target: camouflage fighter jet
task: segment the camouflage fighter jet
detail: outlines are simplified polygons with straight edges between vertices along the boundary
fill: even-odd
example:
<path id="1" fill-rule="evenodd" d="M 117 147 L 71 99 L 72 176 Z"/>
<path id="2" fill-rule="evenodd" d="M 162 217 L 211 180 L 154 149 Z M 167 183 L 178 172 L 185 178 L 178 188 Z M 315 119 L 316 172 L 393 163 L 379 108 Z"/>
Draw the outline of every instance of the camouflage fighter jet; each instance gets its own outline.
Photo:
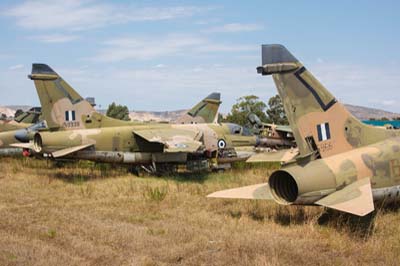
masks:
<path id="1" fill-rule="evenodd" d="M 41 103 L 43 116 L 50 130 L 56 130 L 61 129 L 68 130 L 98 128 L 121 126 L 126 126 L 140 124 L 142 122 L 122 121 L 111 118 L 98 113 L 90 103 L 82 98 L 78 93 L 53 70 L 48 65 L 42 64 L 33 64 L 32 68 L 32 72 L 29 78 L 33 80 Z M 218 114 L 218 109 L 221 102 L 219 93 L 213 93 L 197 104 L 182 117 L 176 121 L 180 124 L 201 123 L 214 123 Z"/>
<path id="2" fill-rule="evenodd" d="M 46 65 L 40 64 L 34 64 L 30 78 L 34 81 L 42 106 L 42 113 L 49 130 L 36 132 L 29 137 L 33 142 L 16 144 L 12 146 L 30 149 L 39 154 L 43 154 L 51 158 L 85 159 L 102 162 L 123 163 L 144 165 L 149 164 L 154 166 L 163 164 L 184 163 L 191 161 L 206 160 L 214 158 L 225 162 L 239 158 L 233 147 L 255 145 L 257 141 L 257 137 L 243 127 L 233 124 L 201 123 L 197 124 L 171 124 L 153 123 L 147 124 L 122 121 L 107 117 L 95 111 L 92 106 L 65 82 L 59 75 Z M 199 113 L 208 113 L 203 111 L 210 105 L 214 106 L 220 102 L 216 94 L 212 95 L 211 100 L 192 109 L 200 109 Z M 207 119 L 212 116 L 206 115 Z"/>
<path id="3" fill-rule="evenodd" d="M 364 216 L 374 210 L 374 201 L 383 201 L 387 203 L 398 200 L 400 195 L 400 132 L 367 125 L 356 119 L 283 45 L 262 45 L 262 66 L 257 68 L 258 73 L 272 76 L 284 105 L 285 110 L 299 150 L 299 155 L 293 160 L 271 174 L 267 183 L 213 193 L 208 197 L 262 199 L 275 200 L 278 204 L 291 205 L 319 205 L 360 216 Z"/>
<path id="4" fill-rule="evenodd" d="M 40 108 L 34 107 L 29 110 L 30 111 L 23 112 L 12 120 L 0 121 L 0 132 L 3 132 L 15 130 L 26 128 L 38 122 L 39 122 L 41 113 Z"/>
<path id="5" fill-rule="evenodd" d="M 41 115 L 40 107 L 34 107 L 27 111 L 22 113 L 11 121 L 1 121 L 0 126 L 0 155 L 14 155 L 21 154 L 22 150 L 17 148 L 11 147 L 10 144 L 17 142 L 21 131 L 25 135 L 33 130 L 37 130 L 40 128 L 44 128 L 45 124 L 39 122 Z"/>
<path id="6" fill-rule="evenodd" d="M 107 127 L 119 125 L 130 125 L 139 124 L 142 122 L 124 122 L 106 117 L 97 112 L 94 108 L 94 100 L 90 101 L 91 98 L 84 99 L 70 86 L 47 65 L 39 64 L 34 64 L 30 78 L 34 80 L 39 98 L 43 109 L 43 114 L 41 117 L 41 110 L 37 108 L 33 108 L 17 117 L 12 121 L 5 123 L 3 128 L 8 130 L 8 132 L 0 133 L 0 149 L 8 148 L 17 141 L 22 142 L 27 142 L 38 129 L 43 130 L 44 126 L 48 125 L 51 131 L 64 130 L 72 130 L 82 128 L 94 128 Z M 212 93 L 196 105 L 178 120 L 180 124 L 202 123 L 211 123 L 215 121 L 218 116 L 218 110 L 220 103 L 220 93 Z M 46 79 L 46 73 L 52 73 L 58 77 L 51 79 Z M 47 122 L 34 125 L 39 121 L 39 117 L 44 119 Z M 79 114 L 79 118 L 74 116 Z M 50 124 L 46 123 L 50 120 Z M 0 123 L 0 130 L 2 129 Z"/>

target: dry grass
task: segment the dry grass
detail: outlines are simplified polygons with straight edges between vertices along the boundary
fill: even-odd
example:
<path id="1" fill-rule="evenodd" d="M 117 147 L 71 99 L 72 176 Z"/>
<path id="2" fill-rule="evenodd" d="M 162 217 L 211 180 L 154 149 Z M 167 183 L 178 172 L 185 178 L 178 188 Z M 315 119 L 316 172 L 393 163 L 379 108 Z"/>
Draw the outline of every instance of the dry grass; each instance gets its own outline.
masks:
<path id="1" fill-rule="evenodd" d="M 58 168 L 52 164 L 37 160 L 0 158 L 0 265 L 204 265 L 363 265 L 367 264 L 397 265 L 400 258 L 400 214 L 396 211 L 379 212 L 375 219 L 375 226 L 366 231 L 359 221 L 348 220 L 335 214 L 329 216 L 327 224 L 319 225 L 317 220 L 324 210 L 317 207 L 302 208 L 298 207 L 287 208 L 263 201 L 206 199 L 206 194 L 222 189 L 263 182 L 270 171 L 262 168 L 238 170 L 220 174 L 173 176 L 163 178 L 149 177 L 137 177 L 127 174 L 125 169 L 82 163 L 77 166 L 68 164 Z"/>

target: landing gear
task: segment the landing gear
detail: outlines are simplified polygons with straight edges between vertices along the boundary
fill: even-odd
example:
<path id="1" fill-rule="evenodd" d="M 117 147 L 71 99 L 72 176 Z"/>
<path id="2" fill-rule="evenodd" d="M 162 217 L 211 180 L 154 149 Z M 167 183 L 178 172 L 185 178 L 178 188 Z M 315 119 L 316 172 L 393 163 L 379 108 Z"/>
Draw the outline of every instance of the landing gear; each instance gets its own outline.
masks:
<path id="1" fill-rule="evenodd" d="M 165 164 L 151 163 L 153 164 L 143 165 L 133 165 L 129 167 L 129 172 L 137 176 L 141 177 L 145 175 L 145 174 L 149 175 L 153 175 L 160 176 L 170 175 L 176 172 L 177 170 L 177 165 L 173 164 Z"/>

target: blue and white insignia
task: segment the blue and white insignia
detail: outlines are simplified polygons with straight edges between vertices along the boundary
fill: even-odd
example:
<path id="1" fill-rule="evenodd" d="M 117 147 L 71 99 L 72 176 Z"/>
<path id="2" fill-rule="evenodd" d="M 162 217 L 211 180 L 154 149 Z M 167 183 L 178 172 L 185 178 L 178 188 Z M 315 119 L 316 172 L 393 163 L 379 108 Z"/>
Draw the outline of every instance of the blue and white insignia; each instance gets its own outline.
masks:
<path id="1" fill-rule="evenodd" d="M 218 144 L 217 142 L 218 148 L 223 149 L 226 147 L 226 143 L 224 139 L 222 139 L 218 140 Z"/>
<path id="2" fill-rule="evenodd" d="M 330 131 L 329 123 L 322 123 L 324 124 L 319 124 L 317 125 L 318 139 L 321 143 L 321 141 L 325 141 L 331 138 Z"/>
<path id="3" fill-rule="evenodd" d="M 69 110 L 65 111 L 65 121 L 70 122 L 70 121 L 74 121 L 76 120 L 75 117 L 75 111 L 73 110 Z"/>

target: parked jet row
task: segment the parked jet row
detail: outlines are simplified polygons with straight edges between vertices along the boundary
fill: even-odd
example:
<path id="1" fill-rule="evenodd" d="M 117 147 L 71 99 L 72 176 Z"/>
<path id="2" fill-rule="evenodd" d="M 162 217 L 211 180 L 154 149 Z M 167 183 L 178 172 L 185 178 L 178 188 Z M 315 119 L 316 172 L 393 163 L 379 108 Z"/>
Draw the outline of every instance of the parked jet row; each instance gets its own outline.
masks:
<path id="1" fill-rule="evenodd" d="M 177 164 L 184 164 L 191 161 L 215 160 L 222 163 L 243 160 L 236 152 L 234 148 L 242 146 L 253 146 L 257 144 L 258 138 L 245 128 L 234 124 L 215 124 L 218 108 L 221 102 L 219 94 L 214 93 L 192 108 L 185 116 L 178 120 L 179 124 L 151 123 L 144 123 L 121 121 L 100 114 L 54 71 L 49 66 L 42 64 L 33 64 L 32 72 L 29 78 L 34 81 L 41 104 L 43 118 L 46 123 L 47 129 L 38 131 L 20 130 L 14 135 L 23 143 L 15 143 L 10 146 L 28 149 L 36 154 L 41 154 L 54 159 L 84 159 L 102 162 L 123 163 L 138 165 L 150 165 L 155 169 Z"/>
<path id="2" fill-rule="evenodd" d="M 212 94 L 194 107 L 175 124 L 125 122 L 107 117 L 99 113 L 56 73 L 48 65 L 34 63 L 30 77 L 34 82 L 41 102 L 43 122 L 38 125 L 19 124 L 11 131 L 0 133 L 0 146 L 5 146 L 16 139 L 21 142 L 9 145 L 51 158 L 84 159 L 103 162 L 124 163 L 147 166 L 154 170 L 180 164 L 201 164 L 205 161 L 228 162 L 243 159 L 236 153 L 237 147 L 252 146 L 262 143 L 288 148 L 272 155 L 252 156 L 249 161 L 268 161 L 272 158 L 282 162 L 282 168 L 272 173 L 266 183 L 216 192 L 207 197 L 228 198 L 259 199 L 272 200 L 283 205 L 318 205 L 361 216 L 374 211 L 374 201 L 389 203 L 400 199 L 400 131 L 366 125 L 352 116 L 340 102 L 282 45 L 262 45 L 262 65 L 256 69 L 261 75 L 272 75 L 289 121 L 290 128 L 262 123 L 253 116 L 249 118 L 260 130 L 266 139 L 255 136 L 247 129 L 235 124 L 215 123 L 220 100 L 218 94 Z M 293 148 L 293 138 L 298 148 Z"/>

